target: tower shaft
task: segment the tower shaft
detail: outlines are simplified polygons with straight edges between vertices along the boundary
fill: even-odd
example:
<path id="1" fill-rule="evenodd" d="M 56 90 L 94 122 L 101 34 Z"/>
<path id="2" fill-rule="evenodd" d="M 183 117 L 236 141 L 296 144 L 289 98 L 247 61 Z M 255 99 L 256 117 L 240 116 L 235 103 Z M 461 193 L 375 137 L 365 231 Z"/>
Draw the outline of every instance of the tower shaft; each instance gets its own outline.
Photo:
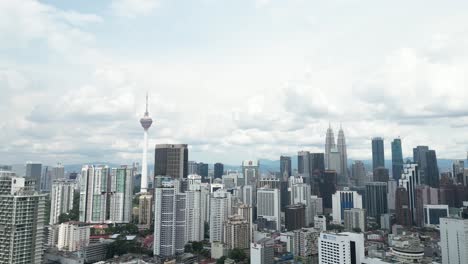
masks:
<path id="1" fill-rule="evenodd" d="M 141 177 L 141 190 L 139 190 L 143 193 L 145 193 L 148 191 L 148 187 L 147 162 L 147 155 L 148 135 L 148 131 L 146 128 L 144 131 L 143 150 L 142 166 Z"/>

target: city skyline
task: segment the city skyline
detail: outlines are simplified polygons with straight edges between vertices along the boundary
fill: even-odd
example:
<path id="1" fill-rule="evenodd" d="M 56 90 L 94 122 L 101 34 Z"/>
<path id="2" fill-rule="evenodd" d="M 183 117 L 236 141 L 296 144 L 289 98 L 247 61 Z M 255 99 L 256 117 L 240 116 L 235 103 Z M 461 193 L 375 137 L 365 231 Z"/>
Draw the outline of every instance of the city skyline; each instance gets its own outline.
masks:
<path id="1" fill-rule="evenodd" d="M 161 128 L 149 130 L 149 148 L 160 143 L 189 144 L 193 159 L 212 163 L 222 161 L 228 164 L 236 164 L 245 159 L 267 158 L 271 159 L 305 150 L 322 153 L 326 129 L 331 121 L 336 130 L 340 121 L 345 129 L 349 158 L 367 160 L 370 156 L 370 138 L 380 136 L 388 142 L 401 136 L 404 157 L 409 156 L 413 147 L 430 144 L 440 158 L 465 158 L 467 141 L 464 131 L 468 123 L 468 114 L 464 106 L 468 95 L 464 94 L 467 56 L 465 17 L 462 10 L 466 10 L 468 3 L 443 3 L 422 1 L 404 2 L 405 9 L 394 9 L 399 3 L 356 2 L 352 5 L 342 1 L 309 2 L 253 1 L 238 1 L 231 3 L 220 1 L 198 1 L 188 4 L 166 1 L 130 1 L 120 0 L 89 3 L 49 0 L 42 1 L 26 0 L 20 2 L 7 0 L 0 3 L 0 30 L 2 55 L 0 70 L 1 111 L 8 114 L 0 122 L 4 135 L 0 140 L 0 154 L 6 163 L 21 163 L 25 160 L 40 160 L 45 163 L 81 163 L 103 160 L 117 162 L 137 161 L 141 152 L 141 129 L 137 122 L 144 110 L 143 95 L 149 91 L 151 112 Z M 390 148 L 386 147 L 385 157 L 391 157 Z M 400 17 L 395 23 L 387 23 L 395 17 Z M 451 135 L 449 139 L 441 138 L 441 134 Z M 421 4 L 425 6 L 424 12 L 419 12 Z"/>

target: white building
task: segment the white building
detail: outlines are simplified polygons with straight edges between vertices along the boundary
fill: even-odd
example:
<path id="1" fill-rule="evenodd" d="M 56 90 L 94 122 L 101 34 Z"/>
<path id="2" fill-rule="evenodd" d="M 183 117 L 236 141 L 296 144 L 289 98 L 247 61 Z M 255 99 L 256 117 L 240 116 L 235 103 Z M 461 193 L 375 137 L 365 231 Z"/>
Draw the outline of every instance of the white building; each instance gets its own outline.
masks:
<path id="1" fill-rule="evenodd" d="M 424 225 L 428 227 L 430 227 L 439 226 L 440 222 L 440 218 L 448 217 L 449 215 L 449 206 L 447 205 L 434 205 L 430 204 L 432 205 L 424 205 L 423 209 L 424 211 Z"/>
<path id="2" fill-rule="evenodd" d="M 270 238 L 265 238 L 261 239 L 255 243 L 251 243 L 250 251 L 250 255 L 251 263 L 260 264 L 273 264 L 274 262 L 274 240 Z"/>
<path id="3" fill-rule="evenodd" d="M 89 245 L 90 241 L 90 232 L 91 226 L 80 226 L 78 222 L 66 222 L 68 223 L 63 223 L 59 225 L 58 229 L 58 233 L 57 248 L 63 251 L 71 251 L 71 252 L 80 250 L 85 247 Z"/>
<path id="4" fill-rule="evenodd" d="M 185 191 L 186 197 L 186 222 L 187 226 L 186 231 L 187 241 L 202 241 L 204 238 L 204 223 L 202 215 L 203 212 L 202 207 L 201 191 Z"/>
<path id="5" fill-rule="evenodd" d="M 257 190 L 257 217 L 261 217 L 269 221 L 274 221 L 276 225 L 276 231 L 281 231 L 281 219 L 280 190 L 278 189 L 261 188 Z"/>
<path id="6" fill-rule="evenodd" d="M 70 180 L 60 179 L 62 180 L 57 180 L 53 182 L 51 190 L 51 198 L 50 219 L 49 224 L 52 225 L 59 223 L 59 214 L 67 213 L 71 211 L 73 207 L 73 201 L 74 193 L 76 186 L 76 181 Z"/>
<path id="7" fill-rule="evenodd" d="M 442 257 L 442 264 L 465 264 L 468 259 L 468 219 L 440 218 L 440 235 L 441 241 L 440 241 Z"/>
<path id="8" fill-rule="evenodd" d="M 246 160 L 242 162 L 242 170 L 244 177 L 245 183 L 243 184 L 248 185 L 255 182 L 256 180 L 260 178 L 259 171 L 259 164 L 258 160 Z"/>
<path id="9" fill-rule="evenodd" d="M 223 240 L 224 227 L 224 223 L 229 215 L 229 211 L 231 210 L 231 194 L 222 189 L 219 189 L 211 194 L 210 199 L 210 217 L 209 222 L 210 230 L 210 242 L 222 242 Z"/>
<path id="10" fill-rule="evenodd" d="M 319 230 L 322 231 L 326 231 L 327 229 L 326 227 L 327 221 L 326 217 L 323 215 L 318 215 L 314 217 L 314 228 Z"/>
<path id="11" fill-rule="evenodd" d="M 364 236 L 362 233 L 353 233 L 345 232 L 336 234 L 332 233 L 321 233 L 319 240 L 319 264 L 335 264 L 337 263 L 344 264 L 363 263 L 365 259 Z"/>
<path id="12" fill-rule="evenodd" d="M 365 209 L 353 208 L 349 209 L 344 210 L 344 222 L 345 230 L 348 231 L 353 231 L 353 229 L 358 228 L 363 232 L 366 230 L 366 213 Z"/>
<path id="13" fill-rule="evenodd" d="M 338 191 L 334 194 L 332 196 L 333 223 L 341 224 L 344 219 L 344 210 L 354 208 L 363 208 L 362 201 L 362 196 L 355 191 L 350 191 L 346 188 L 342 191 Z"/>
<path id="14" fill-rule="evenodd" d="M 298 204 L 303 204 L 305 208 L 305 222 L 306 226 L 312 225 L 315 211 L 313 209 L 311 198 L 311 188 L 309 184 L 303 183 L 303 177 L 289 177 L 289 190 L 290 198 L 289 200 L 291 205 Z"/>
<path id="15" fill-rule="evenodd" d="M 189 241 L 186 240 L 186 194 L 179 193 L 174 180 L 168 179 L 166 178 L 161 181 L 161 186 L 155 187 L 155 212 L 154 235 L 154 255 L 158 255 L 163 257 L 172 256 L 178 253 L 183 253 L 185 244 Z"/>
<path id="16" fill-rule="evenodd" d="M 132 212 L 133 206 L 132 202 L 133 194 L 133 184 L 134 170 L 125 166 L 120 167 L 122 168 L 112 168 L 110 171 L 110 179 L 109 200 L 110 200 L 109 207 L 109 218 L 106 222 L 115 223 L 130 223 L 132 219 Z"/>

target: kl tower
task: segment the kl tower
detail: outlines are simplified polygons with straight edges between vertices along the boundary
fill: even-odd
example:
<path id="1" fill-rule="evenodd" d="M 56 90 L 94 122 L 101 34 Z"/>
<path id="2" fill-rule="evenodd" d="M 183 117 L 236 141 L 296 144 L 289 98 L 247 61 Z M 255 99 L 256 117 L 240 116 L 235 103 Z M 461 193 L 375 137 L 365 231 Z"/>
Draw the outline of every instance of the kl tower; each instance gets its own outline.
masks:
<path id="1" fill-rule="evenodd" d="M 147 193 L 148 189 L 147 159 L 148 136 L 148 130 L 151 126 L 153 121 L 151 117 L 149 116 L 148 107 L 148 94 L 146 94 L 146 110 L 143 117 L 139 120 L 141 124 L 144 129 L 143 153 L 142 161 L 141 182 L 141 187 L 140 192 L 143 193 Z"/>

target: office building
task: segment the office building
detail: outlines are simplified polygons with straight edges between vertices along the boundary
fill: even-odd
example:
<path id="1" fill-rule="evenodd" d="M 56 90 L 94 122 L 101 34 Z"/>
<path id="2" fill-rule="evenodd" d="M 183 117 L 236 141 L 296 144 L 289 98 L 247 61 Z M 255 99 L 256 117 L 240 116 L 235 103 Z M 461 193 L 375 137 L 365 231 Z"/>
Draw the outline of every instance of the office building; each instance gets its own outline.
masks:
<path id="1" fill-rule="evenodd" d="M 321 198 L 322 196 L 323 203 L 323 207 L 326 208 L 331 209 L 332 207 L 332 195 L 336 192 L 337 186 L 337 176 L 336 171 L 330 170 L 325 170 L 319 185 L 320 193 Z"/>
<path id="2" fill-rule="evenodd" d="M 380 137 L 376 137 L 372 139 L 372 155 L 373 165 L 372 169 L 373 171 L 377 168 L 381 167 L 385 167 L 384 145 L 384 139 Z"/>
<path id="3" fill-rule="evenodd" d="M 452 173 L 456 183 L 460 183 L 466 186 L 464 176 L 465 167 L 464 160 L 454 160 L 452 166 Z"/>
<path id="4" fill-rule="evenodd" d="M 178 253 L 183 253 L 185 244 L 188 242 L 186 238 L 186 194 L 182 193 L 179 193 L 176 180 L 165 178 L 160 181 L 161 186 L 155 186 L 155 210 L 154 233 L 154 254 L 163 257 L 173 256 Z"/>
<path id="5" fill-rule="evenodd" d="M 426 154 L 429 150 L 429 146 L 418 146 L 415 148 L 413 148 L 413 162 L 417 164 L 418 166 L 419 173 L 420 177 L 420 184 L 427 184 L 426 181 L 427 160 L 427 158 Z"/>
<path id="6" fill-rule="evenodd" d="M 366 171 L 364 163 L 361 161 L 354 161 L 353 165 L 352 163 L 351 173 L 352 179 L 354 183 L 355 186 L 360 187 L 364 186 L 368 181 L 367 174 L 366 176 Z"/>
<path id="7" fill-rule="evenodd" d="M 439 203 L 439 191 L 437 188 L 433 188 L 426 185 L 418 185 L 415 189 L 415 196 L 416 206 L 415 204 L 416 216 L 415 221 L 417 226 L 422 227 L 425 225 L 425 217 L 424 206 L 429 205 L 438 205 Z"/>
<path id="8" fill-rule="evenodd" d="M 404 164 L 402 151 L 401 138 L 396 138 L 398 139 L 394 139 L 391 143 L 392 157 L 392 176 L 393 180 L 398 181 L 400 178 L 403 171 L 403 164 Z"/>
<path id="9" fill-rule="evenodd" d="M 292 168 L 291 157 L 287 156 L 280 156 L 280 176 L 284 179 L 288 179 L 291 175 L 292 177 Z"/>
<path id="10" fill-rule="evenodd" d="M 365 232 L 366 228 L 366 209 L 352 208 L 344 210 L 344 223 L 345 231 L 353 231 L 357 229 L 361 230 L 361 232 Z"/>
<path id="11" fill-rule="evenodd" d="M 420 179 L 419 168 L 417 164 L 408 163 L 404 165 L 403 173 L 399 181 L 399 186 L 405 189 L 408 196 L 407 198 L 408 204 L 408 209 L 410 213 L 411 221 L 409 222 L 413 225 L 416 225 L 416 186 L 421 184 Z M 398 193 L 397 189 L 397 200 L 399 199 L 403 201 L 407 201 L 403 198 L 398 196 L 398 194 L 402 194 L 402 192 Z M 398 209 L 398 201 L 396 205 Z M 400 204 L 403 205 L 405 204 Z"/>
<path id="12" fill-rule="evenodd" d="M 38 194 L 35 190 L 37 187 L 34 180 L 11 176 L 2 176 L 0 179 L 0 224 L 2 232 L 0 238 L 0 263 L 15 264 L 41 264 L 44 250 L 45 211 L 45 207 L 47 196 L 46 194 Z"/>
<path id="13" fill-rule="evenodd" d="M 42 164 L 37 162 L 27 162 L 26 165 L 26 178 L 30 179 L 35 181 L 35 188 L 38 192 L 40 190 L 42 174 Z"/>
<path id="14" fill-rule="evenodd" d="M 379 168 L 374 169 L 373 174 L 373 181 L 376 182 L 385 182 L 385 183 L 389 181 L 389 172 L 387 168 L 381 167 L 377 167 Z"/>
<path id="15" fill-rule="evenodd" d="M 221 163 L 215 163 L 214 166 L 214 178 L 221 178 L 224 173 L 224 165 Z"/>
<path id="16" fill-rule="evenodd" d="M 324 171 L 325 171 L 325 161 L 324 153 L 310 153 L 309 156 L 309 163 L 310 169 L 309 169 L 312 174 L 312 177 L 309 184 L 311 185 L 311 194 L 314 195 L 319 195 L 320 193 L 319 187 L 320 183 L 321 178 L 322 179 Z"/>
<path id="17" fill-rule="evenodd" d="M 133 206 L 132 202 L 133 194 L 133 181 L 135 169 L 130 167 L 124 166 L 119 167 L 121 168 L 111 168 L 109 177 L 110 175 L 109 204 L 109 217 L 108 222 L 113 223 L 130 223 L 132 220 L 132 212 Z"/>
<path id="18" fill-rule="evenodd" d="M 387 196 L 387 203 L 389 212 L 394 212 L 394 211 L 396 208 L 395 204 L 396 198 L 396 190 L 398 186 L 398 181 L 393 180 L 389 180 L 387 184 L 387 191 L 388 189 Z"/>
<path id="19" fill-rule="evenodd" d="M 325 157 L 325 169 L 330 170 L 330 156 L 331 150 L 336 148 L 336 145 L 333 131 L 330 125 L 329 126 L 326 133 L 325 152 L 324 159 Z"/>
<path id="20" fill-rule="evenodd" d="M 152 123 L 152 119 L 149 115 L 148 108 L 148 94 L 146 94 L 146 110 L 143 117 L 139 120 L 141 124 L 144 129 L 143 150 L 142 158 L 141 177 L 141 183 L 140 192 L 145 194 L 148 190 L 148 175 L 147 171 L 148 167 L 147 163 L 147 159 L 148 137 L 148 129 L 151 127 Z"/>
<path id="21" fill-rule="evenodd" d="M 362 200 L 362 196 L 355 191 L 349 191 L 347 188 L 342 191 L 338 191 L 332 196 L 333 206 L 333 222 L 338 223 L 336 224 L 341 224 L 344 218 L 344 212 L 346 209 L 357 208 L 363 209 Z"/>
<path id="22" fill-rule="evenodd" d="M 204 207 L 201 190 L 190 190 L 185 192 L 186 196 L 186 226 L 187 224 L 186 233 L 187 241 L 204 241 L 204 222 L 205 218 L 203 215 Z"/>
<path id="23" fill-rule="evenodd" d="M 305 206 L 302 204 L 296 204 L 292 205 L 286 206 L 285 213 L 285 227 L 287 231 L 290 231 L 300 229 L 304 227 L 306 227 L 305 218 L 306 220 L 305 211 Z"/>
<path id="24" fill-rule="evenodd" d="M 428 150 L 426 153 L 426 162 L 427 162 L 425 170 L 425 184 L 429 186 L 434 188 L 438 188 L 439 186 L 439 172 L 436 154 L 437 153 L 433 150 Z"/>
<path id="25" fill-rule="evenodd" d="M 73 207 L 73 202 L 74 192 L 76 188 L 76 182 L 72 180 L 61 179 L 56 181 L 52 184 L 51 193 L 51 200 L 50 217 L 49 224 L 52 225 L 59 223 L 59 216 L 64 213 L 67 213 L 71 211 Z"/>
<path id="26" fill-rule="evenodd" d="M 280 190 L 278 189 L 265 188 L 257 189 L 257 218 L 261 217 L 262 218 L 270 222 L 274 223 L 275 229 L 277 231 L 281 231 L 281 221 L 280 198 Z"/>
<path id="27" fill-rule="evenodd" d="M 187 178 L 188 174 L 188 149 L 187 144 L 157 144 L 155 148 L 155 153 L 154 176 L 169 176 L 175 179 Z"/>
<path id="28" fill-rule="evenodd" d="M 245 184 L 245 185 L 249 185 L 251 184 L 255 185 L 256 180 L 260 178 L 259 171 L 259 162 L 256 160 L 246 160 L 242 162 L 242 171 L 244 176 Z"/>
<path id="29" fill-rule="evenodd" d="M 344 232 L 339 234 L 331 233 L 321 233 L 320 236 L 318 245 L 319 251 L 319 264 L 334 264 L 338 263 L 343 264 L 354 264 L 363 263 L 365 259 L 364 244 L 364 235 L 361 233 L 356 233 Z"/>
<path id="30" fill-rule="evenodd" d="M 323 213 L 323 199 L 320 197 L 313 195 L 310 197 L 310 201 L 312 208 L 312 215 L 314 216 L 318 215 L 322 215 Z"/>
<path id="31" fill-rule="evenodd" d="M 294 177 L 290 177 L 289 181 L 290 199 L 289 197 L 290 205 L 303 204 L 305 212 L 305 216 L 304 220 L 305 226 L 310 226 L 313 222 L 314 213 L 311 202 L 310 185 L 303 183 L 303 178 L 299 176 Z"/>
<path id="32" fill-rule="evenodd" d="M 78 251 L 89 245 L 90 243 L 91 226 L 87 226 L 83 225 L 78 222 L 67 222 L 59 225 L 58 228 L 58 235 L 57 246 L 58 250 L 65 251 L 69 251 L 71 252 Z"/>
<path id="33" fill-rule="evenodd" d="M 269 188 L 280 189 L 281 187 L 281 183 L 280 179 L 272 177 L 262 177 L 264 178 L 260 178 L 257 182 L 257 188 L 262 188 L 264 187 Z"/>
<path id="34" fill-rule="evenodd" d="M 410 208 L 409 197 L 408 192 L 405 187 L 399 186 L 396 190 L 395 195 L 396 199 L 395 200 L 396 222 L 398 225 L 405 226 L 409 226 L 413 224 L 412 212 Z"/>
<path id="35" fill-rule="evenodd" d="M 228 217 L 231 209 L 231 198 L 230 193 L 222 189 L 219 189 L 212 193 L 211 192 L 210 201 L 210 207 L 209 222 L 210 230 L 209 228 L 210 236 L 210 243 L 217 242 L 222 242 L 224 233 L 224 224 Z"/>
<path id="36" fill-rule="evenodd" d="M 200 163 L 199 161 L 197 171 L 198 171 L 198 175 L 199 175 L 203 178 L 201 179 L 206 179 L 208 178 L 208 174 L 209 170 L 208 164 L 201 162 Z"/>
<path id="37" fill-rule="evenodd" d="M 328 165 L 328 169 L 336 171 L 338 176 L 338 183 L 343 182 L 342 177 L 343 173 L 341 170 L 341 154 L 336 147 L 334 148 L 332 148 L 329 153 Z"/>
<path id="38" fill-rule="evenodd" d="M 198 175 L 198 163 L 194 161 L 188 161 L 188 175 Z"/>
<path id="39" fill-rule="evenodd" d="M 468 259 L 468 219 L 440 218 L 440 241 L 442 260 L 442 264 L 465 264 Z"/>
<path id="40" fill-rule="evenodd" d="M 224 243 L 227 249 L 248 249 L 250 246 L 250 226 L 249 222 L 239 215 L 233 215 L 228 217 L 227 221 L 224 224 Z"/>
<path id="41" fill-rule="evenodd" d="M 388 200 L 387 195 L 388 191 L 386 182 L 374 182 L 366 184 L 366 205 L 365 207 L 367 211 L 368 216 L 373 217 L 378 220 L 380 219 L 380 215 L 388 213 Z"/>
<path id="42" fill-rule="evenodd" d="M 440 218 L 445 218 L 449 216 L 449 209 L 448 205 L 440 205 L 436 204 L 438 205 L 424 205 L 424 226 L 428 227 L 432 227 L 437 226 L 440 224 Z"/>
<path id="43" fill-rule="evenodd" d="M 306 181 L 307 183 L 310 179 L 311 174 L 310 171 L 310 163 L 309 165 L 310 160 L 309 155 L 310 155 L 309 151 L 299 151 L 298 154 L 298 171 L 299 175 L 303 177 Z"/>
<path id="44" fill-rule="evenodd" d="M 251 263 L 262 264 L 272 264 L 275 262 L 274 259 L 274 247 L 275 243 L 273 239 L 271 238 L 263 238 L 254 243 L 251 243 L 250 251 L 250 255 Z"/>
<path id="45" fill-rule="evenodd" d="M 341 176 L 345 179 L 349 178 L 348 177 L 347 157 L 347 152 L 346 141 L 343 129 L 342 129 L 340 125 L 340 129 L 338 134 L 337 143 L 337 147 L 338 151 L 340 154 L 340 168 Z"/>

